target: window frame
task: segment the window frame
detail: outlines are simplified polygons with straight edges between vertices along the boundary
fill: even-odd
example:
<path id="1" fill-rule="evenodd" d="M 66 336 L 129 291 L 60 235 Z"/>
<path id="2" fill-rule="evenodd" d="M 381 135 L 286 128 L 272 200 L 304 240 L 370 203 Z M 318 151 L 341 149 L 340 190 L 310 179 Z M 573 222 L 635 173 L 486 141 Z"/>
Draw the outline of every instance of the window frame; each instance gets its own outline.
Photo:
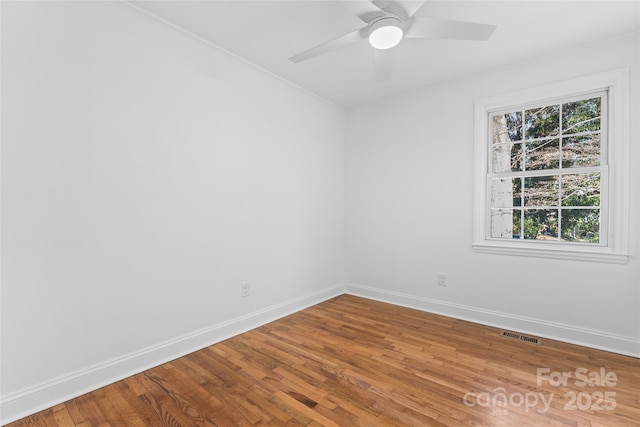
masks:
<path id="1" fill-rule="evenodd" d="M 628 247 L 629 151 L 629 110 L 628 69 L 624 68 L 481 99 L 475 102 L 474 172 L 474 237 L 472 245 L 474 252 L 549 258 L 618 263 L 623 264 L 629 261 Z M 607 159 L 608 174 L 603 174 L 602 179 L 601 228 L 603 234 L 598 244 L 490 238 L 490 187 L 490 154 L 489 117 L 497 111 L 529 105 L 555 102 L 560 98 L 570 98 L 605 90 L 608 94 L 607 99 L 608 117 L 606 129 L 607 151 L 600 154 Z"/>

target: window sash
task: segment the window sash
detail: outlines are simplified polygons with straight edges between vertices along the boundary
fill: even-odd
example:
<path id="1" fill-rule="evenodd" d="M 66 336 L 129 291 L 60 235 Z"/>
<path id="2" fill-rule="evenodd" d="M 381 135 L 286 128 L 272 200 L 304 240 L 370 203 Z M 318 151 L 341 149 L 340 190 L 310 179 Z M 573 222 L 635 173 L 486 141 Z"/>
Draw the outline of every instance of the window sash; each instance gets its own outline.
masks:
<path id="1" fill-rule="evenodd" d="M 593 135 L 600 135 L 600 165 L 608 165 L 608 157 L 609 111 L 608 104 L 609 92 L 607 89 L 587 92 L 572 96 L 554 98 L 543 102 L 513 105 L 511 107 L 488 111 L 487 118 L 487 146 L 488 144 L 487 169 L 488 173 L 506 173 L 504 172 L 493 172 L 493 159 L 492 150 L 495 146 L 510 144 L 521 144 L 522 156 L 524 160 L 525 148 L 525 144 L 528 143 L 558 139 L 560 142 L 559 153 L 560 167 L 557 169 L 576 169 L 579 167 L 572 167 L 568 168 L 562 167 L 563 151 L 564 147 L 562 143 L 565 139 Z M 522 128 L 522 138 L 518 140 L 502 144 L 493 144 L 493 117 L 517 111 L 524 113 L 524 111 L 535 108 L 541 108 L 554 105 L 560 105 L 559 116 L 560 120 L 559 127 L 559 131 L 557 134 L 534 138 L 526 138 Z M 594 98 L 600 98 L 600 131 L 586 131 L 570 133 L 564 133 L 562 126 L 562 107 L 564 104 Z M 525 172 L 536 172 L 547 171 L 547 169 L 528 171 L 525 163 L 525 170 L 515 171 L 511 171 L 516 173 Z M 524 119 L 522 125 L 524 129 Z"/>
<path id="2" fill-rule="evenodd" d="M 584 168 L 579 172 L 567 172 L 567 168 L 561 172 L 557 169 L 551 170 L 543 174 L 527 174 L 526 172 L 498 174 L 487 174 L 485 183 L 486 193 L 486 199 L 485 204 L 486 210 L 485 221 L 486 239 L 490 241 L 503 242 L 512 242 L 508 238 L 492 237 L 492 219 L 491 210 L 496 209 L 533 210 L 548 209 L 561 211 L 571 209 L 573 210 L 600 209 L 600 225 L 599 242 L 595 243 L 587 242 L 564 241 L 560 239 L 554 240 L 546 240 L 544 244 L 571 245 L 578 245 L 604 247 L 608 247 L 609 239 L 609 210 L 605 207 L 609 207 L 609 192 L 604 190 L 609 188 L 609 170 L 608 166 Z M 579 174 L 583 173 L 600 173 L 600 204 L 597 206 L 563 206 L 560 201 L 555 205 L 516 206 L 506 207 L 493 207 L 491 201 L 491 183 L 492 179 L 507 178 L 557 176 Z M 522 242 L 529 244 L 535 244 L 542 241 L 533 239 L 514 239 L 515 241 Z M 558 218 L 558 234 L 560 237 L 562 232 L 561 223 L 561 215 Z M 561 197 L 561 191 L 558 196 Z"/>

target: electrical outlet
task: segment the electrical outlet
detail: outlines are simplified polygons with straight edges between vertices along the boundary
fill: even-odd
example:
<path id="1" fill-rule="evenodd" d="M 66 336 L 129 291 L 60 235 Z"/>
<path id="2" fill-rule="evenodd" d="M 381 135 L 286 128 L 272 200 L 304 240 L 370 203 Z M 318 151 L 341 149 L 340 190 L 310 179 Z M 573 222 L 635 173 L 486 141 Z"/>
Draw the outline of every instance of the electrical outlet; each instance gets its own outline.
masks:
<path id="1" fill-rule="evenodd" d="M 438 285 L 441 286 L 447 286 L 447 275 L 443 273 L 439 273 L 438 276 Z"/>
<path id="2" fill-rule="evenodd" d="M 250 296 L 250 282 L 243 282 L 241 285 L 241 295 L 243 298 L 246 297 Z"/>

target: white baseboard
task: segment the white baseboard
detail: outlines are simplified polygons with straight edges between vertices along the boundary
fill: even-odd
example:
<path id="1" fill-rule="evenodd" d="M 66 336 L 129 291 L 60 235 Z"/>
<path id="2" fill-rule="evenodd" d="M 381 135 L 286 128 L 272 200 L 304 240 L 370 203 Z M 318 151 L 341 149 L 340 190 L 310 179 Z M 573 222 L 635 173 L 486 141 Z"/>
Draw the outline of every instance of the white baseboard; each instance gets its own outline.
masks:
<path id="1" fill-rule="evenodd" d="M 159 365 L 273 321 L 344 293 L 344 284 L 336 285 L 271 306 L 153 346 L 75 372 L 7 395 L 0 396 L 0 425 L 4 425 L 84 394 L 117 381 Z"/>
<path id="2" fill-rule="evenodd" d="M 345 292 L 349 294 L 379 301 L 416 309 L 472 322 L 533 335 L 630 356 L 640 358 L 640 340 L 637 339 L 569 325 L 473 307 L 380 289 L 354 284 L 348 282 L 345 286 Z"/>

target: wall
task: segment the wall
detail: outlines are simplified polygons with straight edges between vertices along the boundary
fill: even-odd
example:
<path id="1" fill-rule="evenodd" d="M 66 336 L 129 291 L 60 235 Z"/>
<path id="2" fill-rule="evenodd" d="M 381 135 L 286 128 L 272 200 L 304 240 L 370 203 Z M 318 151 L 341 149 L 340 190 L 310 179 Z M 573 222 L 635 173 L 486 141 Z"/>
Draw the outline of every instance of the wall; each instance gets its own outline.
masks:
<path id="1" fill-rule="evenodd" d="M 2 2 L 2 367 L 2 419 L 3 423 L 341 293 L 344 269 L 344 115 L 343 110 L 160 22 L 127 5 L 116 2 Z M 241 298 L 240 283 L 251 281 L 251 297 Z"/>
<path id="2" fill-rule="evenodd" d="M 640 356 L 639 231 L 639 170 L 640 158 L 638 122 L 639 37 L 637 33 L 620 38 L 601 42 L 416 92 L 355 108 L 348 113 L 346 156 L 346 276 L 348 292 L 479 322 Z M 630 67 L 630 195 L 630 263 L 623 265 L 474 253 L 471 247 L 473 236 L 473 176 L 474 100 L 609 70 Z M 447 273 L 449 284 L 445 288 L 437 285 L 437 273 Z"/>

